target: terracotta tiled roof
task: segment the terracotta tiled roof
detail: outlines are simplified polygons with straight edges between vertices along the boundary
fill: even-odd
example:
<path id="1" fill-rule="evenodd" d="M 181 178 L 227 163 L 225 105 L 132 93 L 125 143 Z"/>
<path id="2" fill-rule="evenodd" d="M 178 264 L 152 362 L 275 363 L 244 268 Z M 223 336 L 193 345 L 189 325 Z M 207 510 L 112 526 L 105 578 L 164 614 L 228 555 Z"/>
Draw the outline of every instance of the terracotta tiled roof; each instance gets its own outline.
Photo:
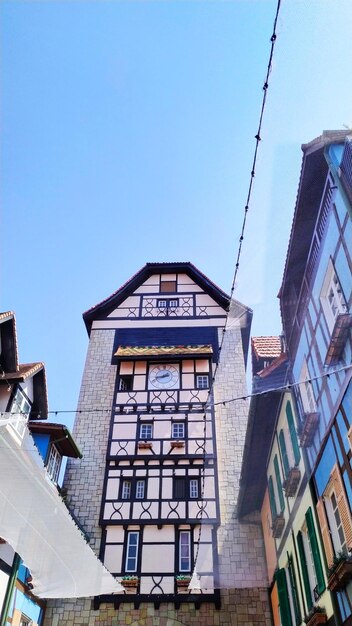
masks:
<path id="1" fill-rule="evenodd" d="M 10 319 L 14 317 L 14 312 L 10 311 L 6 311 L 8 312 L 4 312 L 0 313 L 0 322 L 4 321 L 8 319 Z"/>
<path id="2" fill-rule="evenodd" d="M 258 359 L 261 358 L 275 358 L 279 357 L 282 351 L 282 347 L 281 338 L 278 336 L 261 336 L 259 337 L 252 337 L 251 341 L 252 343 L 252 351 Z"/>
<path id="3" fill-rule="evenodd" d="M 189 345 L 185 346 L 151 346 L 147 347 L 131 346 L 119 346 L 114 356 L 151 356 L 174 355 L 187 355 L 212 354 L 213 350 L 211 345 Z"/>
<path id="4" fill-rule="evenodd" d="M 3 378 L 9 380 L 19 380 L 23 381 L 29 377 L 32 376 L 42 369 L 44 368 L 44 363 L 40 362 L 36 362 L 38 363 L 21 364 L 18 366 L 18 370 L 14 372 L 4 372 L 0 377 L 0 381 L 2 377 Z"/>

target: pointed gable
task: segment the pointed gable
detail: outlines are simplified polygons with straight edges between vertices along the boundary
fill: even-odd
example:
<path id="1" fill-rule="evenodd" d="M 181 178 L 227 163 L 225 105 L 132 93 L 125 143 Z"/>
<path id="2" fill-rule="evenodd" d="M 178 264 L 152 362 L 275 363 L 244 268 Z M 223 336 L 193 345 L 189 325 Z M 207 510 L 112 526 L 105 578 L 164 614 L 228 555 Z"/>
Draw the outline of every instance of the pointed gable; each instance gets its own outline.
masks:
<path id="1" fill-rule="evenodd" d="M 134 275 L 121 287 L 110 296 L 84 313 L 83 317 L 89 334 L 94 320 L 105 319 L 113 314 L 116 309 L 123 303 L 126 309 L 136 307 L 137 297 L 141 294 L 160 294 L 160 300 L 163 296 L 168 297 L 175 293 L 182 295 L 188 292 L 200 292 L 199 304 L 205 306 L 206 298 L 210 298 L 226 313 L 231 298 L 190 262 L 175 262 L 173 263 L 148 263 Z M 172 284 L 176 281 L 176 290 L 172 290 Z"/>

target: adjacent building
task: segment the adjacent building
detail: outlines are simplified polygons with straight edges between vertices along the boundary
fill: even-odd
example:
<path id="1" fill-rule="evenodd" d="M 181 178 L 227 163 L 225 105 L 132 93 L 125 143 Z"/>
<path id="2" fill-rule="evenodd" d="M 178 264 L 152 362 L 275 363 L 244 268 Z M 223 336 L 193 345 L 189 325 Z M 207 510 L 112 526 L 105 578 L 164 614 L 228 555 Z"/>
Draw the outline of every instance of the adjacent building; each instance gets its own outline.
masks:
<path id="1" fill-rule="evenodd" d="M 48 408 L 45 368 L 43 363 L 20 364 L 18 358 L 16 324 L 14 312 L 0 313 L 0 417 L 3 426 L 9 433 L 14 445 L 20 447 L 27 426 L 45 464 L 48 477 L 57 485 L 62 458 L 67 457 L 79 458 L 81 455 L 66 426 L 38 421 L 47 418 Z M 42 626 L 46 603 L 33 595 L 32 574 L 16 552 L 4 539 L 0 538 L 0 626 Z M 7 469 L 11 473 L 11 466 Z"/>
<path id="2" fill-rule="evenodd" d="M 239 515 L 243 519 L 260 511 L 265 545 L 274 625 L 290 626 L 306 623 L 310 626 L 320 623 L 346 626 L 352 624 L 352 521 L 351 517 L 352 499 L 351 441 L 352 423 L 351 356 L 352 227 L 351 218 L 352 142 L 347 131 L 329 131 L 303 147 L 303 161 L 295 211 L 281 289 L 279 294 L 284 337 L 276 339 L 281 342 L 281 355 L 270 362 L 264 357 L 272 350 L 273 338 L 253 338 L 252 343 L 253 365 L 258 362 L 258 345 L 262 348 L 261 370 L 254 369 L 254 391 L 267 394 L 252 398 L 249 425 L 246 437 L 246 454 L 243 462 Z M 261 478 L 256 483 L 250 459 L 254 454 L 257 459 L 255 474 Z"/>
<path id="3" fill-rule="evenodd" d="M 84 456 L 80 466 L 69 462 L 64 485 L 70 507 L 89 535 L 90 543 L 108 569 L 123 585 L 124 593 L 66 602 L 49 602 L 45 624 L 137 624 L 141 626 L 200 623 L 230 625 L 234 620 L 265 625 L 270 623 L 263 544 L 258 524 L 239 523 L 236 515 L 241 462 L 248 415 L 245 382 L 245 369 L 252 312 L 248 308 L 230 298 L 191 263 L 148 263 L 114 294 L 84 314 L 89 343 L 74 432 Z"/>

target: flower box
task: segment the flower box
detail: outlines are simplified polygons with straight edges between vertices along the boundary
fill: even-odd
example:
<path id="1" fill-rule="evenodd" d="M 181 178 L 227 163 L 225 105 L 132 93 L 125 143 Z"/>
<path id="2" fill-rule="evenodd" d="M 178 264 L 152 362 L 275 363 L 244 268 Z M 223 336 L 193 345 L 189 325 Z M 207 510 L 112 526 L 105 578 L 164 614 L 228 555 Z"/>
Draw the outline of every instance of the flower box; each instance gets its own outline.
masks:
<path id="1" fill-rule="evenodd" d="M 309 447 L 312 445 L 315 433 L 316 433 L 319 421 L 319 413 L 315 412 L 310 412 L 304 414 L 304 420 L 299 432 L 300 444 L 303 447 Z"/>
<path id="2" fill-rule="evenodd" d="M 136 588 L 138 585 L 139 580 L 138 578 L 134 578 L 130 577 L 132 578 L 125 578 L 121 580 L 121 583 L 123 587 L 128 588 Z"/>
<path id="3" fill-rule="evenodd" d="M 283 515 L 279 514 L 273 519 L 272 524 L 272 534 L 275 539 L 280 537 L 283 531 L 285 524 L 285 520 Z"/>
<path id="4" fill-rule="evenodd" d="M 295 467 L 290 469 L 289 475 L 283 484 L 283 489 L 284 487 L 285 491 L 287 497 L 291 497 L 295 496 L 300 481 L 301 475 L 301 471 L 297 468 Z"/>
<path id="5" fill-rule="evenodd" d="M 330 591 L 336 591 L 341 590 L 346 587 L 347 583 L 352 579 L 352 560 L 345 558 L 340 561 L 335 568 L 330 574 L 328 580 L 328 587 Z"/>
<path id="6" fill-rule="evenodd" d="M 309 615 L 305 620 L 306 625 L 309 626 L 316 626 L 320 624 L 325 624 L 327 621 L 327 617 L 326 612 L 324 612 L 320 610 L 316 610 L 309 614 Z"/>
<path id="7" fill-rule="evenodd" d="M 191 579 L 190 577 L 183 577 L 181 578 L 176 578 L 176 583 L 178 588 L 183 589 L 187 589 L 190 583 Z"/>
<path id="8" fill-rule="evenodd" d="M 139 442 L 138 445 L 138 449 L 143 450 L 151 450 L 153 446 L 152 442 Z"/>
<path id="9" fill-rule="evenodd" d="M 185 444 L 184 441 L 171 441 L 170 445 L 171 447 L 171 449 L 180 449 L 184 448 Z"/>

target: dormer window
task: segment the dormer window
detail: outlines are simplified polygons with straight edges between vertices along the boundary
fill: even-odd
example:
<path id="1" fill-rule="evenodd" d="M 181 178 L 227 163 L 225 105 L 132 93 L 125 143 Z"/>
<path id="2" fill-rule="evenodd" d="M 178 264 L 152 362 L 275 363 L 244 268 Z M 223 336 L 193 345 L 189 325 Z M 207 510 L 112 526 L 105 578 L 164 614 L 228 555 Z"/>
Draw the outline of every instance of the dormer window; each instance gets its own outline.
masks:
<path id="1" fill-rule="evenodd" d="M 62 458 L 55 445 L 52 443 L 50 450 L 47 464 L 46 468 L 49 476 L 53 482 L 57 483 L 58 481 L 61 466 L 61 462 Z"/>

